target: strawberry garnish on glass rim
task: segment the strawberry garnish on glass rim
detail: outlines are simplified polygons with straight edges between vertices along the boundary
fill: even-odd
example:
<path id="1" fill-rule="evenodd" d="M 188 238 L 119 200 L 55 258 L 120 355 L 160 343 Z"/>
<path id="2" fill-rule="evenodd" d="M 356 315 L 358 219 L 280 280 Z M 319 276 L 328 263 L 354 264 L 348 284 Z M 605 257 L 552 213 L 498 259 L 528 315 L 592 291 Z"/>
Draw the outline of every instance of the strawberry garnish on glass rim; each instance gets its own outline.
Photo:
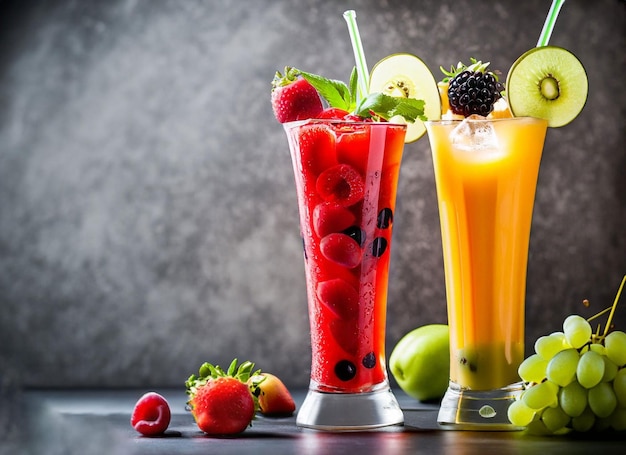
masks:
<path id="1" fill-rule="evenodd" d="M 316 89 L 305 79 L 301 77 L 298 71 L 290 67 L 286 67 L 283 74 L 277 71 L 272 82 L 271 103 L 276 119 L 281 123 L 308 119 L 316 116 L 322 112 L 323 108 L 322 102 Z"/>

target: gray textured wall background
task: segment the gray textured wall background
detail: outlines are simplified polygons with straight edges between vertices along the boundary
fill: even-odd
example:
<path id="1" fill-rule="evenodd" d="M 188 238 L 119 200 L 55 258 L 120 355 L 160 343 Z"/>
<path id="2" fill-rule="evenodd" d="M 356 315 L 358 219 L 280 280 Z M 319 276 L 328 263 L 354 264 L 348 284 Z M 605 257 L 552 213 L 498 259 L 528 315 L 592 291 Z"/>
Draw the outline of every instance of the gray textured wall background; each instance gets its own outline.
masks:
<path id="1" fill-rule="evenodd" d="M 536 43 L 550 2 L 546 0 L 460 1 L 454 0 L 321 1 L 140 0 L 82 1 L 0 1 L 0 369 L 26 386 L 179 386 L 205 360 L 223 364 L 235 357 L 254 360 L 264 370 L 276 372 L 290 385 L 307 385 L 310 358 L 303 270 L 294 185 L 285 136 L 273 117 L 269 101 L 269 84 L 275 70 L 291 65 L 339 79 L 347 79 L 354 62 L 342 11 L 355 8 L 369 65 L 389 54 L 404 51 L 419 54 L 434 71 L 475 55 L 506 73 L 512 61 Z M 577 53 L 588 70 L 591 94 L 584 112 L 570 126 L 549 131 L 537 190 L 528 275 L 527 340 L 555 330 L 570 311 L 589 315 L 611 303 L 626 267 L 625 37 L 625 2 L 614 0 L 568 0 L 550 42 Z M 406 147 L 399 191 L 389 301 L 388 352 L 404 333 L 419 325 L 446 321 L 443 270 L 433 172 L 427 138 Z M 626 328 L 626 303 L 623 299 L 616 324 Z M 583 298 L 591 299 L 592 309 L 582 308 Z"/>

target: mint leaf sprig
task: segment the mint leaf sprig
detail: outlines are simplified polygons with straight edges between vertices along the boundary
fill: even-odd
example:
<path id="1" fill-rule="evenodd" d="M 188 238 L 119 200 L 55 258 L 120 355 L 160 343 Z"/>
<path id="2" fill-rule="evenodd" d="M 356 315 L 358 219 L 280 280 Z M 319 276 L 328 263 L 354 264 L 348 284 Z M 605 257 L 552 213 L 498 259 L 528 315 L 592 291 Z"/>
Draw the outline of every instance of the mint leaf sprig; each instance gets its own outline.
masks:
<path id="1" fill-rule="evenodd" d="M 369 116 L 377 120 L 381 119 L 389 120 L 393 117 L 398 116 L 402 116 L 407 122 L 414 123 L 417 118 L 423 121 L 428 120 L 424 113 L 425 101 L 412 98 L 403 98 L 390 96 L 382 93 L 372 93 L 362 100 L 357 108 L 355 113 L 361 117 L 365 117 Z"/>
<path id="2" fill-rule="evenodd" d="M 328 79 L 318 75 L 291 68 L 289 71 L 293 71 L 304 78 L 312 85 L 331 107 L 339 108 L 363 118 L 371 118 L 376 121 L 384 120 L 388 121 L 395 116 L 402 116 L 408 123 L 414 123 L 416 119 L 427 120 L 424 114 L 424 101 L 413 98 L 394 97 L 381 93 L 371 93 L 357 102 L 357 91 L 358 75 L 355 67 L 352 71 L 349 86 L 342 81 Z"/>

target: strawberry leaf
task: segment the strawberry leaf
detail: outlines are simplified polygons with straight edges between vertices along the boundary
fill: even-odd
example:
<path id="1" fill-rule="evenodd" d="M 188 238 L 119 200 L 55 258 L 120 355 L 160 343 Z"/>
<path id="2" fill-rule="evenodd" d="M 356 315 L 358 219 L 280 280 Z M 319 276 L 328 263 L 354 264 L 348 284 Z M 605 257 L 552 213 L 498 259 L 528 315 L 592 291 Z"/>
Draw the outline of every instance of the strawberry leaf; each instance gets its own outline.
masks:
<path id="1" fill-rule="evenodd" d="M 254 374 L 253 371 L 254 363 L 250 362 L 251 361 L 246 361 L 240 365 L 235 376 L 236 377 L 241 381 L 243 382 L 247 382 L 252 375 Z M 260 370 L 257 371 L 260 372 Z"/>
<path id="2" fill-rule="evenodd" d="M 237 366 L 237 359 L 234 359 L 229 366 L 229 367 L 227 371 L 227 375 L 231 376 L 235 373 Z"/>
<path id="3" fill-rule="evenodd" d="M 250 377 L 262 374 L 260 369 L 253 371 L 254 367 L 254 363 L 247 361 L 238 366 L 238 362 L 235 358 L 230 364 L 226 372 L 218 365 L 214 365 L 207 362 L 203 363 L 199 369 L 198 375 L 192 374 L 185 383 L 187 396 L 193 397 L 199 387 L 214 379 L 222 377 L 232 377 L 246 384 Z"/>

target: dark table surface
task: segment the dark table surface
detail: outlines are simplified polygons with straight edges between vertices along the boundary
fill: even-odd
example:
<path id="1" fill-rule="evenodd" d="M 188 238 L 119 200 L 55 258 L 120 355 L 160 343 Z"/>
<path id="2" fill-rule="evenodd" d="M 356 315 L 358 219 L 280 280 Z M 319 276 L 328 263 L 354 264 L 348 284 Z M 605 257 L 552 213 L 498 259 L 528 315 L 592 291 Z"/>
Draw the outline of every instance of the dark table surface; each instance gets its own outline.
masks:
<path id="1" fill-rule="evenodd" d="M 548 437 L 531 436 L 522 432 L 483 432 L 442 430 L 436 422 L 438 406 L 434 404 L 424 404 L 410 398 L 400 391 L 395 391 L 405 415 L 405 426 L 395 426 L 368 432 L 330 433 L 299 429 L 295 424 L 295 417 L 279 418 L 258 417 L 245 432 L 235 437 L 213 438 L 200 432 L 185 407 L 186 397 L 183 390 L 155 390 L 165 396 L 172 409 L 172 420 L 165 436 L 153 438 L 143 437 L 134 431 L 128 422 L 135 402 L 146 391 L 130 390 L 41 390 L 23 392 L 27 421 L 23 438 L 13 438 L 13 446 L 8 448 L 24 454 L 149 454 L 153 455 L 202 454 L 274 455 L 285 454 L 347 454 L 366 455 L 425 454 L 430 455 L 443 454 L 466 455 L 476 454 L 521 455 L 559 454 L 570 455 L 585 454 L 610 455 L 615 454 L 626 455 L 626 433 L 610 433 Z M 305 391 L 295 391 L 294 397 L 298 406 L 303 401 Z"/>

